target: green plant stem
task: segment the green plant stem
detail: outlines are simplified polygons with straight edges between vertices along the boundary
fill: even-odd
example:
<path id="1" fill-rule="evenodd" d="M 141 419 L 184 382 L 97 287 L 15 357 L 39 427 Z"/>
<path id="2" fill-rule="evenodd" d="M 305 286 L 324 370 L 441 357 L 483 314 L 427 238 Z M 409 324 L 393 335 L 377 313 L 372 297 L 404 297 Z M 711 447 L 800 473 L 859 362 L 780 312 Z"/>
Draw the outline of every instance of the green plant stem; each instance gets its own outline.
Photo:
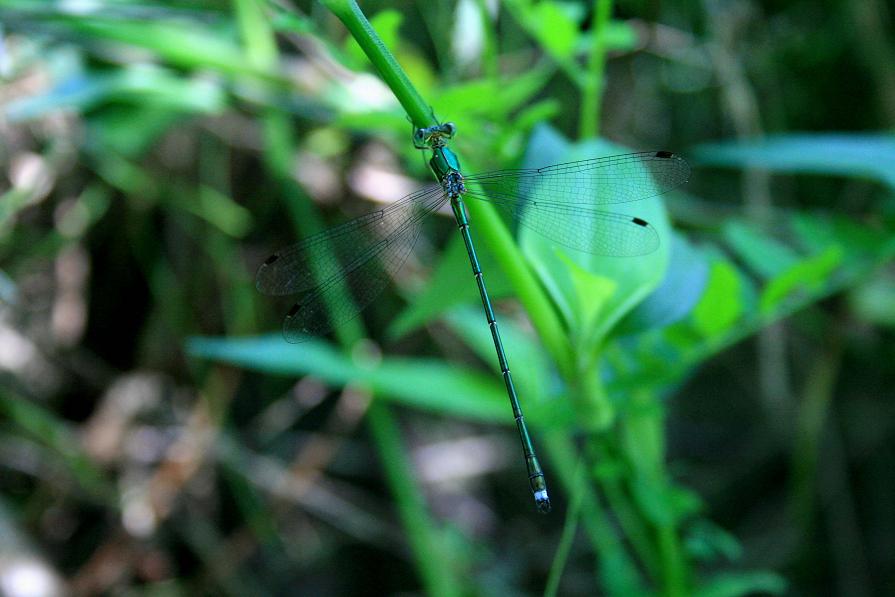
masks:
<path id="1" fill-rule="evenodd" d="M 689 594 L 686 587 L 686 567 L 682 557 L 677 530 L 674 525 L 669 523 L 661 525 L 657 528 L 657 540 L 662 566 L 663 594 L 669 597 L 685 597 Z"/>
<path id="2" fill-rule="evenodd" d="M 544 597 L 553 597 L 557 595 L 563 571 L 568 560 L 574 538 L 579 525 L 579 521 L 587 480 L 586 467 L 580 458 L 574 474 L 574 484 L 570 491 L 570 503 L 567 511 L 562 534 L 553 559 L 544 592 Z"/>
<path id="3" fill-rule="evenodd" d="M 578 418 L 578 423 L 581 428 L 592 433 L 600 433 L 609 429 L 615 420 L 615 407 L 606 393 L 600 374 L 597 357 L 592 359 L 578 359 L 577 372 L 570 382 L 574 404 Z"/>
<path id="4" fill-rule="evenodd" d="M 460 586 L 455 580 L 447 550 L 441 548 L 441 543 L 431 524 L 424 501 L 413 480 L 412 467 L 399 440 L 400 432 L 386 405 L 381 400 L 373 400 L 367 414 L 369 426 L 377 446 L 381 461 L 410 543 L 415 561 L 428 595 L 441 596 L 461 595 Z"/>
<path id="5" fill-rule="evenodd" d="M 609 508 L 615 515 L 622 531 L 648 574 L 654 578 L 658 578 L 660 574 L 660 567 L 655 548 L 651 540 L 651 530 L 648 524 L 639 514 L 629 495 L 625 491 L 622 481 L 618 476 L 608 475 L 600 475 L 597 480 L 605 497 Z M 610 453 L 611 447 L 607 441 L 602 438 L 595 438 L 589 443 L 593 453 L 592 459 L 599 464 L 617 460 L 617 455 Z"/>
<path id="6" fill-rule="evenodd" d="M 626 458 L 633 470 L 635 486 L 630 487 L 632 495 L 637 495 L 638 487 L 641 494 L 647 492 L 654 495 L 667 495 L 669 491 L 668 473 L 665 468 L 665 444 L 662 409 L 657 397 L 646 390 L 636 390 L 631 394 L 627 414 L 622 418 L 620 447 L 624 450 Z M 664 594 L 671 597 L 682 597 L 687 594 L 688 574 L 673 512 L 651 513 L 641 505 L 642 517 L 649 521 L 656 530 L 656 543 L 661 569 L 661 584 Z"/>
<path id="7" fill-rule="evenodd" d="M 814 498 L 818 484 L 817 460 L 822 437 L 842 362 L 842 343 L 839 333 L 834 333 L 827 340 L 826 347 L 817 358 L 807 379 L 797 414 L 796 423 L 796 435 L 792 452 L 792 477 L 790 493 L 790 510 L 797 528 L 807 536 L 811 531 L 811 525 L 816 517 Z"/>
<path id="8" fill-rule="evenodd" d="M 606 54 L 605 31 L 610 19 L 612 8 L 612 0 L 594 0 L 594 13 L 592 23 L 591 44 L 581 106 L 579 135 L 582 140 L 596 137 L 599 131 L 599 118 L 601 107 Z"/>
<path id="9" fill-rule="evenodd" d="M 363 50 L 410 117 L 415 127 L 420 128 L 431 126 L 437 123 L 430 107 L 418 93 L 394 57 L 376 33 L 355 0 L 321 0 L 343 23 Z"/>
<path id="10" fill-rule="evenodd" d="M 508 230 L 493 206 L 482 201 L 470 201 L 466 206 L 471 215 L 474 231 L 487 239 L 489 248 L 515 291 L 517 296 L 524 307 L 543 344 L 567 382 L 573 383 L 576 377 L 572 348 L 557 314 L 549 299 L 544 292 Z"/>
<path id="11" fill-rule="evenodd" d="M 580 486 L 583 490 L 581 516 L 582 525 L 598 557 L 597 563 L 602 589 L 609 595 L 628 595 L 643 594 L 644 588 L 643 578 L 617 535 L 613 525 L 608 518 L 592 485 L 586 483 Z M 565 432 L 561 430 L 544 433 L 544 443 L 554 465 L 553 468 L 569 494 L 574 495 L 579 486 L 576 480 L 576 469 L 574 465 L 579 459 L 576 449 Z"/>

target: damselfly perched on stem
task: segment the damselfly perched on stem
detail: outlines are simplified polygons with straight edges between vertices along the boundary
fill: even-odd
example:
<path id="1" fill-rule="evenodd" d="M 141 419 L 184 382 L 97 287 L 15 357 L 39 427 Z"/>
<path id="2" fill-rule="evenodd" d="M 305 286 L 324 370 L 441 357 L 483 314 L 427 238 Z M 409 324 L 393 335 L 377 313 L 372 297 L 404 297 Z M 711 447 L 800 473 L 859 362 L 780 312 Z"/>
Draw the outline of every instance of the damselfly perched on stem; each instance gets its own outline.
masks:
<path id="1" fill-rule="evenodd" d="M 642 218 L 605 211 L 596 206 L 633 202 L 662 194 L 686 182 L 690 170 L 684 159 L 668 151 L 643 152 L 595 158 L 534 169 L 504 170 L 475 175 L 463 175 L 456 155 L 446 145 L 455 132 L 454 124 L 448 123 L 414 131 L 414 146 L 433 151 L 429 164 L 440 184 L 418 190 L 391 205 L 312 236 L 271 256 L 259 268 L 255 282 L 260 292 L 270 295 L 305 293 L 284 318 L 283 332 L 287 341 L 298 342 L 307 337 L 324 335 L 371 304 L 406 260 L 419 236 L 423 219 L 449 201 L 467 250 L 522 444 L 531 489 L 539 512 L 549 512 L 550 504 L 546 483 L 525 423 L 472 237 L 464 197 L 489 202 L 511 214 L 519 223 L 564 246 L 589 253 L 616 256 L 647 255 L 659 246 L 659 238 L 654 228 Z M 572 216 L 580 224 L 572 229 L 557 224 Z"/>

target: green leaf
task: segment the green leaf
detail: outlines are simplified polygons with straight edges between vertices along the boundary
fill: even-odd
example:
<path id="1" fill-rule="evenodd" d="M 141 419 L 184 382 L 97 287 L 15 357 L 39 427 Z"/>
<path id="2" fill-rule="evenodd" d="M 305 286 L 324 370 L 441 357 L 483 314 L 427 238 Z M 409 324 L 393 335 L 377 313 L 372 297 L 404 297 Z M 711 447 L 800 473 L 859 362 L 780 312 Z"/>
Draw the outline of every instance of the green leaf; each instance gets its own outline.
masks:
<path id="1" fill-rule="evenodd" d="M 699 519 L 687 531 L 685 543 L 687 551 L 695 559 L 705 562 L 712 562 L 721 559 L 733 561 L 741 557 L 743 549 L 737 539 L 730 533 L 707 519 Z"/>
<path id="2" fill-rule="evenodd" d="M 640 37 L 634 27 L 628 21 L 622 21 L 612 20 L 603 28 L 603 44 L 607 51 L 628 51 L 637 49 L 640 44 Z M 592 38 L 592 33 L 588 32 L 589 33 L 579 36 L 576 49 L 580 54 L 584 54 L 590 51 L 593 43 Z"/>
<path id="3" fill-rule="evenodd" d="M 740 275 L 732 265 L 725 261 L 719 260 L 711 263 L 708 284 L 702 298 L 693 311 L 693 326 L 704 336 L 708 338 L 718 337 L 732 327 L 744 312 Z"/>
<path id="4" fill-rule="evenodd" d="M 622 208 L 605 208 L 618 213 L 629 213 L 648 220 L 656 229 L 661 240 L 659 248 L 649 255 L 622 258 L 588 254 L 557 245 L 536 232 L 524 227 L 519 231 L 519 240 L 534 269 L 573 331 L 573 335 L 583 343 L 579 347 L 584 354 L 591 353 L 619 320 L 659 285 L 668 265 L 670 250 L 670 229 L 663 203 L 659 197 L 653 197 Z M 627 153 L 625 149 L 602 141 L 589 141 L 567 148 L 559 162 L 623 153 Z M 553 136 L 541 134 L 551 143 L 544 152 L 534 136 L 525 165 L 529 167 L 546 165 L 547 157 L 563 144 Z M 557 227 L 581 227 L 581 220 L 571 213 L 566 219 L 557 218 Z M 596 289 L 606 289 L 607 285 L 596 278 L 612 281 L 614 287 L 609 297 L 601 297 Z M 581 294 L 587 286 L 595 293 L 590 296 Z M 584 279 L 587 275 L 594 278 L 589 285 Z M 592 234 L 601 234 L 595 229 Z M 569 267 L 573 262 L 577 268 Z"/>
<path id="5" fill-rule="evenodd" d="M 578 24 L 566 9 L 557 2 L 541 2 L 528 6 L 526 17 L 531 31 L 545 50 L 553 56 L 560 59 L 567 59 L 573 55 L 576 45 L 578 34 Z"/>
<path id="6" fill-rule="evenodd" d="M 895 189 L 895 138 L 889 134 L 793 134 L 772 136 L 758 140 L 715 143 L 698 146 L 692 153 L 693 157 L 703 164 L 728 167 L 756 167 L 778 172 L 806 173 L 876 179 Z"/>
<path id="7" fill-rule="evenodd" d="M 563 253 L 559 253 L 559 259 L 565 264 L 571 283 L 572 292 L 563 297 L 569 301 L 565 303 L 564 314 L 571 330 L 580 332 L 579 344 L 584 345 L 598 341 L 598 338 L 590 338 L 586 335 L 599 329 L 601 318 L 605 317 L 604 312 L 611 304 L 611 299 L 618 289 L 618 283 L 610 278 L 593 274 L 581 267 Z"/>
<path id="8" fill-rule="evenodd" d="M 482 117 L 497 118 L 505 117 L 512 112 L 530 102 L 542 89 L 554 72 L 551 68 L 539 67 L 508 79 L 478 79 L 439 89 L 433 96 L 433 107 L 436 113 L 455 114 L 451 118 L 456 122 L 460 130 L 472 131 L 476 129 L 466 125 L 463 118 L 455 115 L 474 115 Z"/>
<path id="9" fill-rule="evenodd" d="M 287 344 L 280 335 L 233 339 L 196 337 L 187 340 L 186 350 L 191 356 L 222 362 L 265 373 L 288 376 L 313 375 L 335 386 L 342 386 L 352 383 L 366 384 L 378 395 L 396 402 L 419 409 L 493 423 L 512 424 L 512 417 L 508 415 L 503 385 L 491 375 L 484 375 L 435 359 L 386 358 L 379 362 L 364 362 L 339 352 L 327 343 L 319 340 L 311 340 L 298 344 Z"/>
<path id="10" fill-rule="evenodd" d="M 832 274 L 840 265 L 843 261 L 845 256 L 841 246 L 832 246 L 819 255 L 806 259 L 795 264 L 770 281 L 762 291 L 759 302 L 761 312 L 766 314 L 774 310 L 782 302 L 797 290 L 803 290 L 810 293 L 816 292 L 824 286 Z"/>
<path id="11" fill-rule="evenodd" d="M 530 335 L 525 333 L 508 318 L 500 318 L 499 330 L 509 366 L 527 419 L 541 426 L 549 425 L 572 424 L 574 415 L 570 403 L 562 397 L 548 397 L 551 387 L 552 369 L 542 348 Z M 467 307 L 452 310 L 446 318 L 449 325 L 496 375 L 501 375 L 490 330 L 480 308 Z"/>
<path id="12" fill-rule="evenodd" d="M 118 43 L 147 50 L 171 64 L 190 69 L 195 68 L 213 69 L 228 75 L 247 75 L 287 83 L 275 73 L 256 68 L 249 62 L 233 39 L 232 32 L 224 28 L 216 30 L 211 27 L 198 26 L 193 22 L 176 21 L 172 19 L 136 19 L 125 16 L 102 17 L 91 11 L 80 14 L 73 12 L 47 11 L 38 17 L 45 26 L 87 39 Z"/>

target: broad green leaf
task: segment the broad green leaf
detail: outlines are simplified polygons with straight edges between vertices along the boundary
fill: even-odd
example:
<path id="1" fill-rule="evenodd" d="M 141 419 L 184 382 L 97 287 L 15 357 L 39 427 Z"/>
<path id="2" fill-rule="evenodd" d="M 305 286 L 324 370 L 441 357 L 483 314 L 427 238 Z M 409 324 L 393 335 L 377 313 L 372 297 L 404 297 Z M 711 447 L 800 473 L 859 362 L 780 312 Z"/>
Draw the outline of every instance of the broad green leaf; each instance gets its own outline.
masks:
<path id="1" fill-rule="evenodd" d="M 730 167 L 756 167 L 778 172 L 806 173 L 876 179 L 895 189 L 895 136 L 888 134 L 851 134 L 826 133 L 822 134 L 791 134 L 771 136 L 757 140 L 705 144 L 697 147 L 691 154 L 700 162 L 707 165 Z"/>
<path id="2" fill-rule="evenodd" d="M 257 371 L 284 376 L 314 375 L 335 386 L 357 383 L 368 385 L 378 396 L 415 408 L 492 423 L 512 424 L 512 415 L 508 416 L 504 389 L 501 380 L 434 359 L 385 358 L 377 363 L 363 362 L 340 352 L 322 340 L 311 340 L 298 344 L 288 344 L 278 335 L 232 339 L 193 337 L 187 343 L 187 351 L 191 356 L 230 364 Z"/>
<path id="3" fill-rule="evenodd" d="M 833 273 L 835 269 L 839 267 L 844 258 L 844 252 L 841 246 L 833 246 L 817 256 L 800 261 L 770 281 L 763 290 L 760 297 L 760 309 L 762 313 L 769 313 L 794 292 L 800 290 L 807 292 L 815 292 L 823 287 Z"/>
<path id="4" fill-rule="evenodd" d="M 814 254 L 819 253 L 834 245 L 844 247 L 850 256 L 884 256 L 884 247 L 895 239 L 894 230 L 883 227 L 863 225 L 848 217 L 837 214 L 824 214 L 802 212 L 792 214 L 789 228 L 795 232 L 799 245 L 806 248 L 806 252 Z"/>
<path id="5" fill-rule="evenodd" d="M 228 75 L 249 75 L 273 82 L 287 83 L 279 74 L 259 69 L 251 64 L 233 38 L 232 32 L 223 27 L 217 30 L 209 26 L 204 27 L 174 19 L 137 19 L 125 16 L 108 17 L 89 12 L 84 13 L 47 11 L 39 17 L 45 26 L 96 41 L 112 42 L 147 50 L 164 60 L 179 67 L 212 69 Z"/>
<path id="6" fill-rule="evenodd" d="M 586 334 L 591 333 L 600 328 L 600 322 L 604 315 L 604 310 L 610 305 L 611 298 L 618 290 L 618 283 L 610 278 L 593 274 L 579 266 L 575 261 L 560 252 L 559 257 L 565 264 L 571 283 L 572 294 L 565 296 L 569 301 L 566 318 L 570 329 L 581 334 L 578 340 L 578 345 L 585 345 L 598 339 L 589 339 Z"/>
<path id="7" fill-rule="evenodd" d="M 588 320 L 590 314 L 574 311 L 585 307 L 587 297 L 583 300 L 580 294 L 582 286 L 581 274 L 568 266 L 574 262 L 581 272 L 611 280 L 617 285 L 611 295 L 603 300 L 598 318 L 590 324 L 588 329 L 575 329 L 572 335 L 587 342 L 579 348 L 585 353 L 590 353 L 619 320 L 659 285 L 667 267 L 670 253 L 670 228 L 661 198 L 654 197 L 631 204 L 601 207 L 607 211 L 629 214 L 646 219 L 654 226 L 660 236 L 660 246 L 654 253 L 638 257 L 610 257 L 585 253 L 560 246 L 534 231 L 524 227 L 519 232 L 520 244 L 549 293 L 570 326 L 577 326 Z M 629 150 L 600 141 L 590 141 L 567 149 L 559 162 L 624 153 Z M 526 167 L 547 166 L 545 155 L 550 155 L 553 151 L 542 152 L 534 137 L 526 161 Z M 557 226 L 581 227 L 581 220 L 570 214 L 566 220 L 557 219 Z M 557 148 L 561 146 L 561 142 L 553 140 L 552 145 Z M 592 234 L 600 234 L 601 230 L 595 229 Z M 592 296 L 591 300 L 600 300 L 599 296 Z M 548 139 L 552 137 L 541 134 Z"/>

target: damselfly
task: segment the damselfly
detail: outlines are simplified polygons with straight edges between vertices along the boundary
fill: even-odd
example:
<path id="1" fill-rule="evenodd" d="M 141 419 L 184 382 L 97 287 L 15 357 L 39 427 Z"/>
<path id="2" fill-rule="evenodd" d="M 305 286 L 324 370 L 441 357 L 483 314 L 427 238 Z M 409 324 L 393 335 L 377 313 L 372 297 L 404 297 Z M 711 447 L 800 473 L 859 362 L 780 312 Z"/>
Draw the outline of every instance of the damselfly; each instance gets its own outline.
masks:
<path id="1" fill-rule="evenodd" d="M 455 133 L 455 125 L 448 123 L 414 131 L 414 144 L 419 148 L 433 151 L 429 164 L 440 184 L 416 191 L 391 205 L 312 236 L 271 256 L 260 266 L 255 283 L 260 292 L 270 295 L 306 294 L 287 314 L 282 325 L 286 341 L 298 342 L 307 337 L 324 335 L 371 304 L 409 256 L 425 218 L 449 201 L 468 253 L 522 445 L 531 488 L 539 512 L 551 510 L 546 483 L 526 426 L 470 232 L 464 197 L 488 202 L 508 212 L 519 223 L 564 246 L 589 253 L 617 256 L 647 255 L 660 245 L 655 228 L 639 217 L 604 211 L 597 206 L 631 202 L 662 194 L 684 183 L 690 174 L 686 160 L 668 151 L 643 152 L 595 158 L 534 169 L 501 170 L 477 175 L 462 175 L 458 158 L 445 144 Z M 558 225 L 572 217 L 579 225 L 573 228 Z"/>

